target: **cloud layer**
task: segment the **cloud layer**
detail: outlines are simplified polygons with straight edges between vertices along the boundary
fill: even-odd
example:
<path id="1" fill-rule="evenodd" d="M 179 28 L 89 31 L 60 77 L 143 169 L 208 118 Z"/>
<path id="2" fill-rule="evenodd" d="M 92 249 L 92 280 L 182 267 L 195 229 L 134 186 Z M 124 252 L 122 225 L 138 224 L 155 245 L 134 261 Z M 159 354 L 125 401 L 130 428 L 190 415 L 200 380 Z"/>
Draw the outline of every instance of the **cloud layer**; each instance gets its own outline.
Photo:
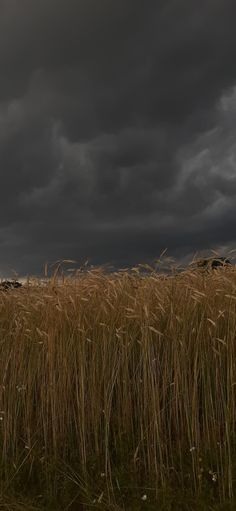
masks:
<path id="1" fill-rule="evenodd" d="M 236 190 L 236 38 L 234 25 L 236 6 L 233 0 L 218 1 L 164 0 L 146 2 L 125 0 L 119 2 L 87 0 L 0 0 L 0 161 L 1 183 L 0 222 L 0 273 L 4 274 L 14 267 L 19 273 L 40 273 L 45 262 L 65 258 L 75 259 L 80 263 L 88 258 L 92 264 L 110 263 L 119 267 L 153 260 L 166 246 L 171 255 L 178 257 L 207 248 L 235 247 Z"/>

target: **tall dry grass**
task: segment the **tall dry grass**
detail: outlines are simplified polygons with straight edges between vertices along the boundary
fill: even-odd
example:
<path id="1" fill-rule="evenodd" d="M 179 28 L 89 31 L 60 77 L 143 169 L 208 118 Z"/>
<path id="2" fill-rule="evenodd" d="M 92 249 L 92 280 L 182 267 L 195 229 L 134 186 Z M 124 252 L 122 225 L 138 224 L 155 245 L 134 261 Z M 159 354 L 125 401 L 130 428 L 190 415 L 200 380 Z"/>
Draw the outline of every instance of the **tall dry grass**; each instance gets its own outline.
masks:
<path id="1" fill-rule="evenodd" d="M 218 498 L 232 497 L 235 490 L 236 421 L 236 272 L 234 267 L 230 270 L 221 269 L 210 273 L 186 272 L 170 277 L 151 272 L 143 277 L 138 271 L 107 274 L 99 268 L 58 283 L 55 276 L 43 287 L 36 285 L 0 294 L 0 427 L 1 479 L 2 491 L 11 488 L 53 493 L 62 492 L 66 480 L 85 496 L 88 487 L 93 488 L 93 503 L 102 504 L 105 497 L 110 504 L 118 498 L 124 498 L 132 487 L 138 490 L 142 499 L 157 498 L 160 490 L 183 487 L 193 492 L 210 492 Z"/>

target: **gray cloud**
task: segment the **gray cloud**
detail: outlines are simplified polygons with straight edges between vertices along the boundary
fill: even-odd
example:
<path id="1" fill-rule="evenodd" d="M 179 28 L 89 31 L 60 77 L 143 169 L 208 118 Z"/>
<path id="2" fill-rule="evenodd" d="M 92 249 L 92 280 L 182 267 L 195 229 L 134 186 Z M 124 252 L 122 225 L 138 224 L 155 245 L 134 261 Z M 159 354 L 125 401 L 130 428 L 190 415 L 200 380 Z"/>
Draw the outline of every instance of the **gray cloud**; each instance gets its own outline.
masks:
<path id="1" fill-rule="evenodd" d="M 236 92 L 236 40 L 234 23 L 236 8 L 234 0 L 194 2 L 190 0 L 135 2 L 129 0 L 117 2 L 88 0 L 21 0 L 1 0 L 0 5 L 0 168 L 2 189 L 0 207 L 0 273 L 6 273 L 13 267 L 20 272 L 40 272 L 45 261 L 72 257 L 80 262 L 89 257 L 92 264 L 111 263 L 118 266 L 153 260 L 166 246 L 177 257 L 205 248 L 233 246 L 235 226 Z"/>

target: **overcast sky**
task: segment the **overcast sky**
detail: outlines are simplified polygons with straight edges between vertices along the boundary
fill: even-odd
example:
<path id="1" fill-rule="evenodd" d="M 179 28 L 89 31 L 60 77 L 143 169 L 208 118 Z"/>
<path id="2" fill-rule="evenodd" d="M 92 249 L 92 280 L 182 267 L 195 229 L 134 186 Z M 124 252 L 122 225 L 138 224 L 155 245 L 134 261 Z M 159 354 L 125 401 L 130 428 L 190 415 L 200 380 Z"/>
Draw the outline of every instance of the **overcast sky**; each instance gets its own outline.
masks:
<path id="1" fill-rule="evenodd" d="M 75 259 L 79 265 L 87 260 L 94 265 L 108 263 L 120 267 L 149 262 L 157 257 L 167 247 L 169 255 L 180 259 L 203 249 L 218 249 L 223 253 L 235 247 L 236 205 L 236 0 L 23 0 L 0 0 L 0 162 L 1 184 L 0 219 L 0 275 L 9 275 L 12 268 L 20 274 L 40 274 L 46 261 L 51 262 L 61 259 Z"/>

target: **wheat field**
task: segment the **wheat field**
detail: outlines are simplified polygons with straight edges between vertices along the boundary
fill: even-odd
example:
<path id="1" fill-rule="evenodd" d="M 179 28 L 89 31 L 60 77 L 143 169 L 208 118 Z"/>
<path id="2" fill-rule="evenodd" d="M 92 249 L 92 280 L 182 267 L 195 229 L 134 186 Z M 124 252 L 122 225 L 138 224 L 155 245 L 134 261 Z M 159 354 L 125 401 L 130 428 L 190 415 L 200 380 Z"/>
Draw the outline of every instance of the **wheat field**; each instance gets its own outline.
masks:
<path id="1" fill-rule="evenodd" d="M 234 266 L 209 272 L 189 271 L 168 275 L 150 270 L 144 275 L 136 268 L 129 272 L 125 270 L 108 274 L 100 267 L 59 279 L 56 272 L 43 287 L 36 279 L 32 285 L 25 283 L 23 288 L 0 293 L 0 416 L 1 490 L 0 509 L 20 510 L 57 509 L 152 510 L 157 509 L 225 509 L 232 504 L 236 490 L 236 271 Z M 206 497 L 209 501 L 208 507 L 199 507 Z M 183 500 L 176 508 L 177 497 Z"/>

